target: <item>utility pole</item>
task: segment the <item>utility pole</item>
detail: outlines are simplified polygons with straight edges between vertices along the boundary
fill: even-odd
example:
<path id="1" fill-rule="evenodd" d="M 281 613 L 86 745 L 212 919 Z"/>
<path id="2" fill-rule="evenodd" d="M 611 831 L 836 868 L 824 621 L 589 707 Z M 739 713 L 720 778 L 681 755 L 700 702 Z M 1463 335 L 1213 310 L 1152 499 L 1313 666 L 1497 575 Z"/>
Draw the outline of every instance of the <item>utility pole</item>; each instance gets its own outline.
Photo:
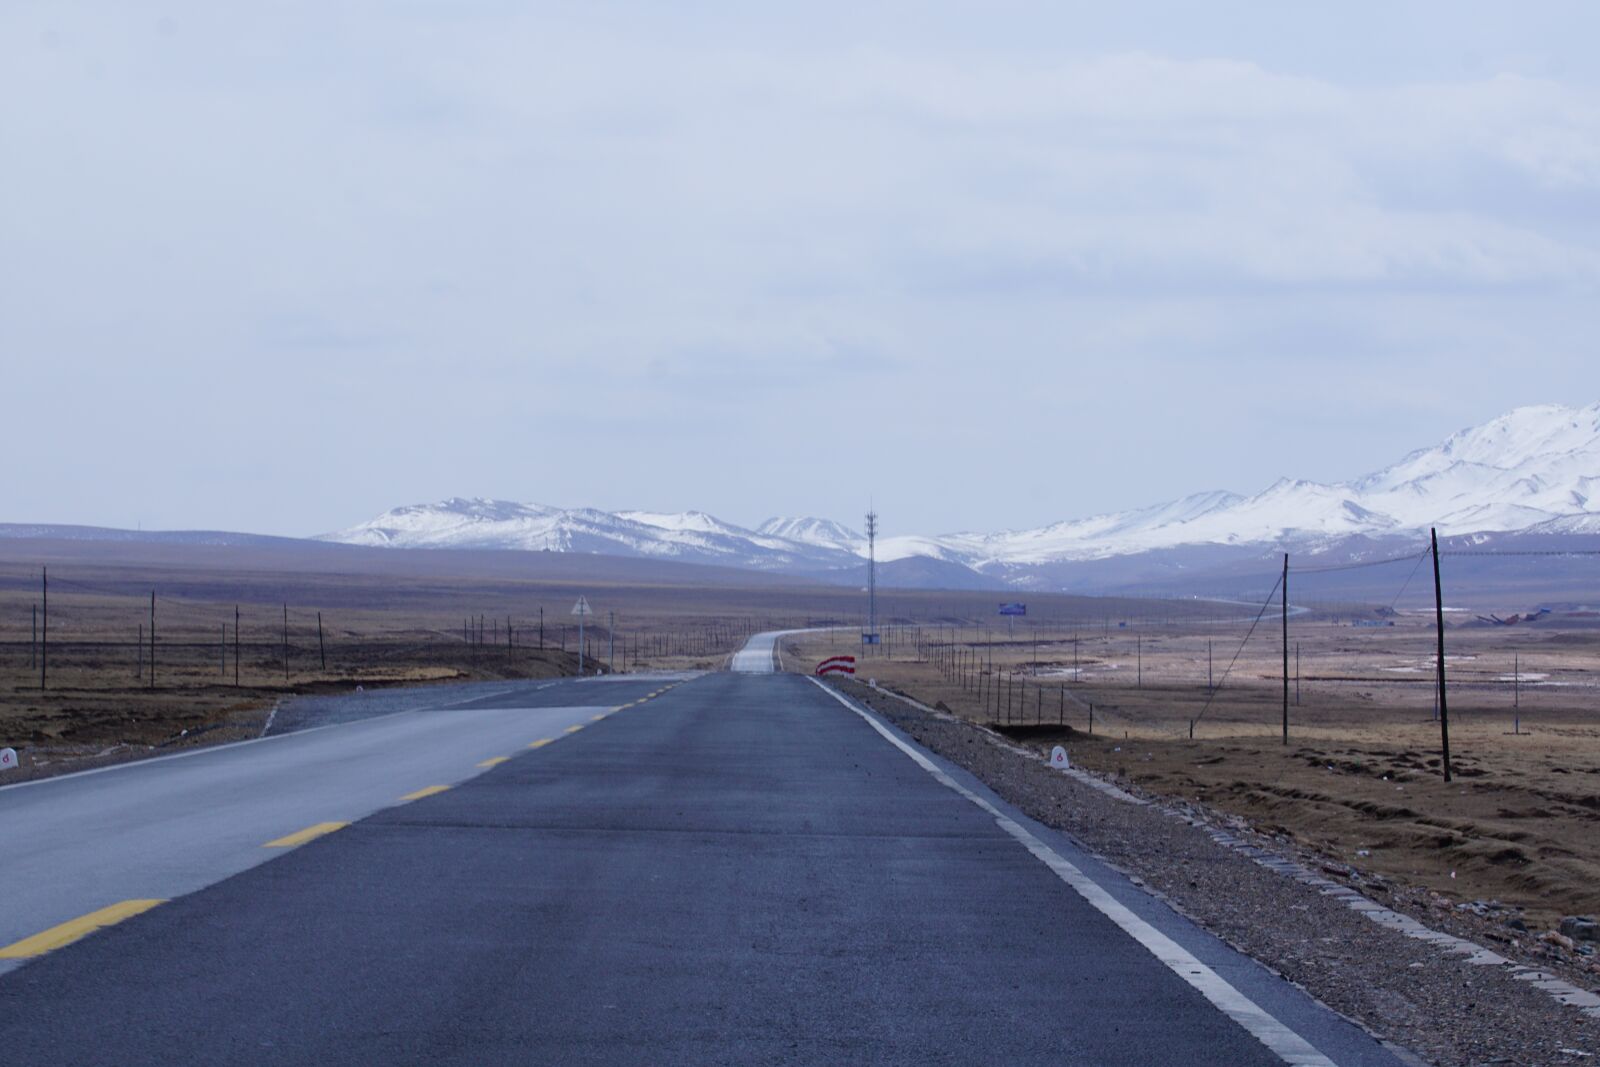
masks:
<path id="1" fill-rule="evenodd" d="M 1448 783 L 1453 777 L 1449 750 L 1444 638 L 1442 604 L 1442 586 L 1436 528 L 1430 530 L 1436 595 L 1437 671 L 1437 692 L 1441 737 L 1444 781 Z"/>
<path id="2" fill-rule="evenodd" d="M 324 639 L 321 613 L 319 610 L 317 614 L 319 653 L 321 665 L 321 670 L 326 671 L 326 660 Z"/>
<path id="3" fill-rule="evenodd" d="M 1514 670 L 1513 674 L 1514 696 L 1514 734 L 1520 735 L 1520 658 L 1518 653 L 1514 653 Z"/>
<path id="4" fill-rule="evenodd" d="M 544 648 L 544 610 L 541 604 L 539 611 L 539 648 L 542 652 Z"/>
<path id="5" fill-rule="evenodd" d="M 1282 650 L 1283 660 L 1283 701 L 1282 724 L 1282 744 L 1288 745 L 1289 715 L 1288 633 L 1287 622 L 1287 606 L 1289 571 L 1289 556 L 1285 552 L 1281 589 Z"/>
<path id="6" fill-rule="evenodd" d="M 152 589 L 150 602 L 149 639 L 150 643 L 149 654 L 149 688 L 154 689 L 156 676 L 156 628 L 155 624 L 156 606 L 156 594 Z"/>
<path id="7" fill-rule="evenodd" d="M 866 516 L 866 524 L 869 546 L 868 590 L 869 596 L 867 633 L 863 643 L 870 645 L 875 644 L 877 639 L 875 593 L 875 543 L 878 517 L 869 505 L 869 511 Z"/>
<path id="8" fill-rule="evenodd" d="M 286 602 L 283 604 L 282 627 L 282 644 L 285 683 L 289 682 L 289 649 L 287 637 L 287 607 Z"/>
<path id="9" fill-rule="evenodd" d="M 236 603 L 235 614 L 234 639 L 234 650 L 235 654 L 234 661 L 234 684 L 236 688 L 240 683 L 240 637 L 239 633 L 240 617 L 240 610 Z"/>
<path id="10" fill-rule="evenodd" d="M 47 567 L 43 567 L 42 572 L 42 596 L 40 662 L 40 689 L 45 690 L 47 683 L 48 631 L 48 590 Z"/>
<path id="11" fill-rule="evenodd" d="M 614 664 L 614 611 L 608 609 L 608 640 L 607 673 L 615 673 Z"/>

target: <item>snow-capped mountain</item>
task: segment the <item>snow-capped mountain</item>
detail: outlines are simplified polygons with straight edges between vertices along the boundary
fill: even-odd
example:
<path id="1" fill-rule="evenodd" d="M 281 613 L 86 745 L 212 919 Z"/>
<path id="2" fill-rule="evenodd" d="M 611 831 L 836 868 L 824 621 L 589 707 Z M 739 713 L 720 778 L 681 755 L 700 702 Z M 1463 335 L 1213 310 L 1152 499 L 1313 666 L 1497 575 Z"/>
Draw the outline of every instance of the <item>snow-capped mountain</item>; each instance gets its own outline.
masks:
<path id="1" fill-rule="evenodd" d="M 1436 525 L 1444 535 L 1525 531 L 1555 535 L 1600 533 L 1600 403 L 1581 408 L 1547 405 L 1521 408 L 1411 454 L 1388 468 L 1345 482 L 1330 484 L 1284 479 L 1251 496 L 1212 490 L 1151 507 L 1060 522 L 1031 530 L 880 537 L 877 558 L 885 563 L 921 559 L 962 567 L 1007 583 L 1036 584 L 1045 567 L 1190 547 L 1295 545 L 1300 550 L 1326 550 L 1343 539 L 1405 539 Z M 651 556 L 811 574 L 854 568 L 867 551 L 860 532 L 834 521 L 814 518 L 773 518 L 750 530 L 700 512 L 668 513 L 571 509 L 487 500 L 450 500 L 439 504 L 402 507 L 325 539 L 367 545 L 510 548 Z"/>
<path id="2" fill-rule="evenodd" d="M 454 498 L 438 503 L 399 507 L 357 526 L 321 537 L 326 540 L 377 547 L 510 549 L 646 556 L 773 570 L 794 570 L 805 564 L 824 565 L 850 560 L 848 551 L 770 536 L 729 524 L 701 512 L 669 513 L 630 511 L 615 513 L 586 508 L 568 509 L 495 500 Z"/>

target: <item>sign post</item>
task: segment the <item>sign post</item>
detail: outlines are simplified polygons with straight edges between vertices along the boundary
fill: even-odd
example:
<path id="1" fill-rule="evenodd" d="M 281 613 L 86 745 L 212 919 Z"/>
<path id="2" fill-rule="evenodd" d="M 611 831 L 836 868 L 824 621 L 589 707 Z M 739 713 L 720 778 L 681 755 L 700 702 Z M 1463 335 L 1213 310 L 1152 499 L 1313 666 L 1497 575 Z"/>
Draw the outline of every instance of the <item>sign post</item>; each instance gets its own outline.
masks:
<path id="1" fill-rule="evenodd" d="M 580 596 L 570 613 L 579 618 L 578 652 L 578 675 L 582 676 L 584 672 L 584 622 L 593 612 L 584 596 Z"/>
<path id="2" fill-rule="evenodd" d="M 1026 616 L 1026 604 L 1019 602 L 1008 602 L 999 604 L 997 615 L 1007 617 L 1007 626 L 1008 638 L 1013 635 L 1014 618 Z"/>

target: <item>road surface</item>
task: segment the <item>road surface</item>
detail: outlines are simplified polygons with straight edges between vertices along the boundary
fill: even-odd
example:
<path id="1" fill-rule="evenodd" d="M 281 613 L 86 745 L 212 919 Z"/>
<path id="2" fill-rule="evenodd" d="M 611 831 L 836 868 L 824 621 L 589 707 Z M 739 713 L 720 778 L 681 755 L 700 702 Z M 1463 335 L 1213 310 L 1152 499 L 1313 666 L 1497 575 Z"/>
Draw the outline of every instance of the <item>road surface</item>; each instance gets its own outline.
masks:
<path id="1" fill-rule="evenodd" d="M 493 694 L 456 705 L 445 688 L 429 708 L 83 773 L 0 787 L 0 975 L 20 965 L 40 942 L 17 944 L 69 921 L 130 901 L 165 900 L 202 888 L 274 857 L 292 835 L 313 829 L 330 832 L 422 790 L 455 785 L 542 738 L 562 738 L 567 730 L 672 682 L 598 680 L 509 684 Z M 351 698 L 357 714 L 367 698 Z"/>
<path id="2" fill-rule="evenodd" d="M 0 875 L 7 900 L 53 863 L 52 893 L 93 901 L 170 898 L 0 975 L 0 1062 L 90 1064 L 442 1064 L 934 1063 L 1393 1065 L 1396 1061 L 1362 1032 L 1194 928 L 885 725 L 794 674 L 707 674 L 662 691 L 662 684 L 614 682 L 618 711 L 573 695 L 596 683 L 517 688 L 469 706 L 332 728 L 254 745 L 0 792 L 0 840 L 30 856 L 26 876 Z M 166 852 L 184 854 L 213 821 L 242 827 L 238 870 L 187 892 L 208 873 L 164 881 Z M 232 766 L 233 777 L 248 774 L 236 802 L 219 794 L 233 763 L 276 748 L 302 768 L 292 787 L 262 769 Z M 121 833 L 156 855 L 147 869 L 127 858 L 93 872 L 94 857 Z M 409 720 L 438 721 L 425 743 L 434 757 L 404 764 Z M 300 844 L 261 850 L 271 836 L 323 822 L 351 822 Z M 49 808 L 72 810 L 97 836 L 75 846 Z M 334 789 L 332 781 L 381 782 L 389 802 Z M 453 782 L 453 788 L 394 805 L 399 792 Z M 1130 922 L 1156 933 L 1156 949 L 1129 934 Z"/>

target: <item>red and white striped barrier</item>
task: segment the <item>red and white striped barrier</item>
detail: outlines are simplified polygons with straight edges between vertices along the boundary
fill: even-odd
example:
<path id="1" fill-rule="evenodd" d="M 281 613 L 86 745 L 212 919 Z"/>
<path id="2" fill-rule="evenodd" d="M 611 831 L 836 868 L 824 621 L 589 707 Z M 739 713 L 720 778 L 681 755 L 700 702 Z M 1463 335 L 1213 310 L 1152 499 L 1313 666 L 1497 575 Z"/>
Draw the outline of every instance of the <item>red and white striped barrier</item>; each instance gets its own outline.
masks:
<path id="1" fill-rule="evenodd" d="M 832 674 L 855 675 L 855 656 L 843 655 L 823 660 L 814 671 L 817 676 Z"/>

